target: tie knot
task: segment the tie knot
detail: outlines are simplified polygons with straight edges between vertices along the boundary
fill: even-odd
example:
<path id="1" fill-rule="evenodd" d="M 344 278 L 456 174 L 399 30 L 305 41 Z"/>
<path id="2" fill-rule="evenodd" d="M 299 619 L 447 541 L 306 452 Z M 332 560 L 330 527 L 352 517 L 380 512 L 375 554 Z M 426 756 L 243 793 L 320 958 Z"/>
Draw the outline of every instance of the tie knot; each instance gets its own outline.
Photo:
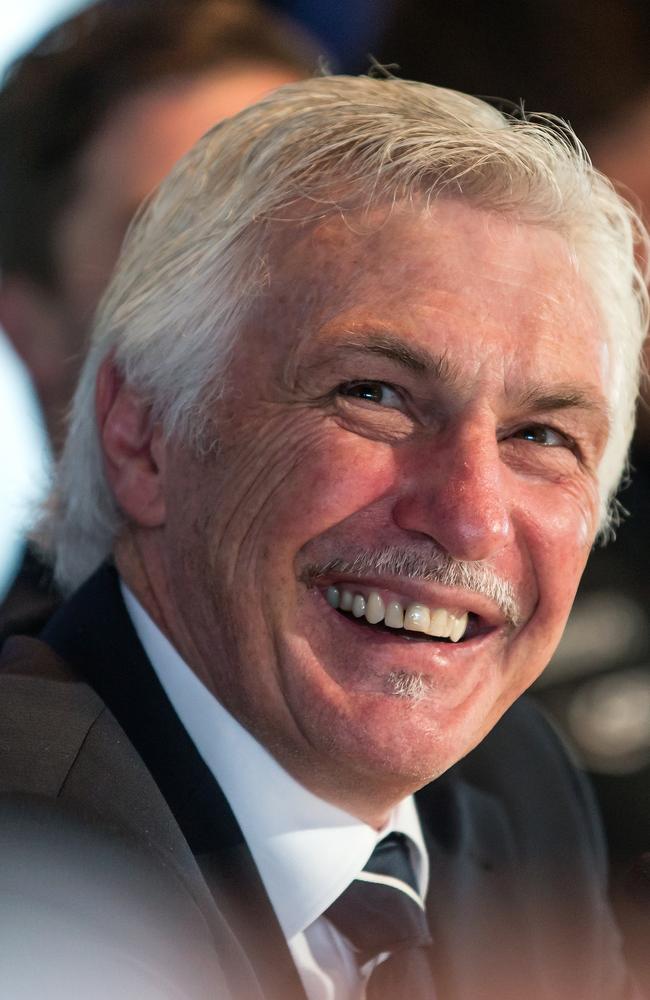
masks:
<path id="1" fill-rule="evenodd" d="M 402 834 L 392 833 L 377 845 L 366 866 L 324 914 L 351 943 L 359 954 L 359 965 L 384 952 L 394 953 L 402 949 L 429 945 L 431 941 L 428 929 L 423 901 L 419 895 L 406 839 Z"/>

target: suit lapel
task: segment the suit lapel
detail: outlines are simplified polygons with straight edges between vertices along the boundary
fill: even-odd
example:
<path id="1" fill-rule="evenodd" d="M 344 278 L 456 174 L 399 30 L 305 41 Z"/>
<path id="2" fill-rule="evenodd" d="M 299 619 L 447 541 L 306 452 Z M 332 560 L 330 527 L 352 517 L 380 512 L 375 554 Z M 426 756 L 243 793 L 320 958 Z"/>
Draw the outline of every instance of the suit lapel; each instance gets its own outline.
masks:
<path id="1" fill-rule="evenodd" d="M 198 861 L 202 871 L 230 926 L 252 961 L 259 979 L 264 985 L 266 1000 L 305 1000 L 306 995 L 286 944 L 285 939 L 248 848 L 242 840 L 239 844 L 233 844 L 199 856 Z"/>
<path id="2" fill-rule="evenodd" d="M 231 811 L 214 796 L 215 782 L 177 716 L 149 663 L 133 628 L 123 603 L 115 570 L 107 566 L 98 571 L 53 618 L 42 633 L 42 638 L 97 691 L 133 744 L 157 783 L 194 853 L 209 849 L 217 839 L 241 836 Z"/>
<path id="3" fill-rule="evenodd" d="M 280 927 L 234 814 L 221 790 L 185 730 L 150 665 L 130 621 L 121 596 L 117 574 L 112 566 L 104 566 L 74 595 L 45 628 L 41 638 L 90 683 L 118 721 L 155 780 L 199 864 L 217 902 L 251 962 L 269 1000 L 304 1000 L 305 995 Z"/>

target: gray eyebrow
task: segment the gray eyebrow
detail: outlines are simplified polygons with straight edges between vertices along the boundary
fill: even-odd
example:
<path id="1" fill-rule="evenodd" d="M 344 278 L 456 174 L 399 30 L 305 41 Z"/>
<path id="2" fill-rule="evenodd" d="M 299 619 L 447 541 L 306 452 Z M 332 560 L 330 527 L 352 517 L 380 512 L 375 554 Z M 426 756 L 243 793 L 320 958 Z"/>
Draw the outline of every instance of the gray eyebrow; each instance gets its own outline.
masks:
<path id="1" fill-rule="evenodd" d="M 539 412 L 568 409 L 579 409 L 597 414 L 609 424 L 611 420 L 611 415 L 609 409 L 604 400 L 595 394 L 584 390 L 570 383 L 555 385 L 550 389 L 542 384 L 533 385 L 523 393 L 519 394 L 516 401 L 523 408 L 531 408 Z"/>
<path id="2" fill-rule="evenodd" d="M 352 333 L 337 345 L 337 350 L 356 350 L 363 353 L 372 353 L 394 361 L 415 374 L 432 375 L 445 382 L 453 383 L 460 379 L 460 373 L 449 361 L 445 354 L 436 354 L 405 343 L 402 337 L 383 332 L 373 332 L 360 338 L 358 334 Z"/>

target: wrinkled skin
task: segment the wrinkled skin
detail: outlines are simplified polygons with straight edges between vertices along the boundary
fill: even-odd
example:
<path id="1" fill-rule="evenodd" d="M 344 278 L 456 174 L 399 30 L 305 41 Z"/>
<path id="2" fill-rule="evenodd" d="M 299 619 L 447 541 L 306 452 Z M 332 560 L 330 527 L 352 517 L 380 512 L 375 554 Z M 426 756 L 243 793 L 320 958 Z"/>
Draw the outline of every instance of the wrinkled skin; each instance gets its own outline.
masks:
<path id="1" fill-rule="evenodd" d="M 607 438 L 607 354 L 601 322 L 560 235 L 449 200 L 425 213 L 404 206 L 365 231 L 336 218 L 288 235 L 271 262 L 271 285 L 242 330 L 230 372 L 229 389 L 214 415 L 221 449 L 199 460 L 177 444 L 165 445 L 158 429 L 148 439 L 142 403 L 125 386 L 100 389 L 100 410 L 111 482 L 133 525 L 118 545 L 118 566 L 195 672 L 233 714 L 306 786 L 377 826 L 395 801 L 441 773 L 474 747 L 546 665 L 560 636 L 597 527 L 598 466 Z M 323 593 L 331 578 L 304 579 L 305 567 L 385 545 L 408 546 L 487 566 L 514 588 L 521 618 L 516 627 L 503 622 L 492 603 L 434 584 L 390 579 L 391 588 L 433 606 L 476 609 L 490 627 L 467 643 L 414 642 L 358 625 L 328 606 Z M 389 680 L 394 671 L 417 674 L 426 681 L 420 699 L 397 697 Z M 122 446 L 136 426 L 141 437 L 130 451 Z"/>

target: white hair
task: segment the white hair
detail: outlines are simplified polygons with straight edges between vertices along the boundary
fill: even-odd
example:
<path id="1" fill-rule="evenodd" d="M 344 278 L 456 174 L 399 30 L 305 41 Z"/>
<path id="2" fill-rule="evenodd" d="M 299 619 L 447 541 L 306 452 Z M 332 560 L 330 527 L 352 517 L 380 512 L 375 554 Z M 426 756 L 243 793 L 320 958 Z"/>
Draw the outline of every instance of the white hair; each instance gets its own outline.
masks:
<path id="1" fill-rule="evenodd" d="M 69 433 L 40 535 L 53 558 L 57 579 L 64 589 L 78 585 L 110 552 L 122 520 L 106 480 L 94 413 L 94 393 L 98 367 L 111 351 L 124 378 L 150 399 L 153 419 L 161 421 L 165 433 L 200 448 L 214 403 L 221 390 L 230 348 L 248 310 L 272 278 L 273 238 L 279 227 L 321 218 L 331 213 L 411 199 L 428 204 L 437 197 L 458 197 L 557 230 L 564 236 L 600 310 L 616 362 L 611 394 L 612 432 L 600 467 L 601 527 L 605 525 L 623 469 L 633 428 L 640 355 L 648 313 L 645 277 L 635 259 L 635 247 L 647 238 L 635 212 L 594 168 L 569 127 L 549 117 L 504 114 L 480 100 L 447 89 L 390 78 L 329 76 L 288 85 L 207 133 L 179 163 L 132 225 L 114 276 L 100 306 L 89 352 L 73 404 Z"/>

